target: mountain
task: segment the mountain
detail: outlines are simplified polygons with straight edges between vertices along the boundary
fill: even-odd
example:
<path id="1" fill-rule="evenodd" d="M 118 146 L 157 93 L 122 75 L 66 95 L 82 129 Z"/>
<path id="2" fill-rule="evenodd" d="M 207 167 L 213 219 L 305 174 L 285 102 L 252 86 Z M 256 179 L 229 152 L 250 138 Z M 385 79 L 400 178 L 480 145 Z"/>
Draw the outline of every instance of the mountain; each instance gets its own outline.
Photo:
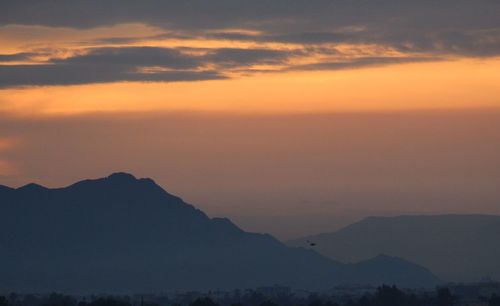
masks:
<path id="1" fill-rule="evenodd" d="M 269 235 L 244 232 L 225 218 L 209 218 L 206 214 L 167 192 L 150 179 L 138 179 L 127 173 L 117 173 L 108 177 L 94 180 L 85 180 L 64 188 L 51 189 L 35 184 L 30 184 L 17 189 L 0 187 L 0 284 L 0 291 L 21 291 L 28 292 L 58 291 L 74 293 L 81 292 L 154 292 L 179 289 L 194 290 L 245 288 L 278 284 L 307 289 L 326 289 L 338 284 L 353 283 L 376 285 L 386 283 L 407 287 L 431 287 L 439 282 L 428 270 L 400 259 L 381 257 L 355 264 L 341 264 L 307 249 L 288 247 Z"/>
<path id="2" fill-rule="evenodd" d="M 425 216 L 370 217 L 332 233 L 326 233 L 287 242 L 291 246 L 305 246 L 308 240 L 316 243 L 315 250 L 324 255 L 342 262 L 353 262 L 370 258 L 380 253 L 401 257 L 430 269 L 441 279 L 449 281 L 477 281 L 486 277 L 500 280 L 500 216 L 482 215 L 433 215 Z"/>

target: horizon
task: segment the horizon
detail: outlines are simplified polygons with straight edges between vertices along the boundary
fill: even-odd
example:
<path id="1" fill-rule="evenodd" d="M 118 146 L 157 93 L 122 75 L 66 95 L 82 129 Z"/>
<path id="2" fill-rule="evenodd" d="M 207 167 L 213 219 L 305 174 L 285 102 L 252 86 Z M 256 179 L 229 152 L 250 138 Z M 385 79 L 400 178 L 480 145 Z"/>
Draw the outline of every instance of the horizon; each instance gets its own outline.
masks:
<path id="1" fill-rule="evenodd" d="M 291 240 L 289 241 L 304 239 L 309 236 L 319 236 L 334 233 L 347 227 L 358 223 L 372 219 L 381 219 L 408 218 L 415 217 L 415 218 L 426 217 L 500 217 L 500 215 L 490 214 L 471 213 L 469 214 L 445 213 L 429 213 L 427 214 L 411 214 L 389 215 L 370 215 L 341 227 L 334 226 L 329 230 L 325 232 L 314 232 L 306 235 L 295 237 L 288 237 L 284 240 L 279 237 L 276 237 L 282 241 Z M 131 173 L 122 171 L 118 171 L 105 176 L 90 178 L 84 178 L 63 186 L 53 186 L 49 187 L 33 182 L 28 183 L 20 186 L 14 187 L 0 184 L 0 187 L 6 187 L 15 190 L 21 191 L 27 187 L 34 186 L 40 187 L 47 190 L 56 191 L 69 188 L 81 182 L 98 181 L 105 179 L 110 179 L 119 175 L 133 178 L 134 181 L 148 180 L 157 185 L 163 190 L 172 195 L 183 199 L 182 195 L 173 194 L 163 187 L 157 184 L 153 177 L 137 177 Z M 213 216 L 206 214 L 211 218 L 220 218 L 227 219 L 234 223 L 237 227 L 242 227 L 226 216 Z M 185 202 L 199 209 L 201 208 L 195 203 Z M 273 233 L 258 232 L 262 234 L 270 234 L 274 236 Z M 385 254 L 380 254 L 380 256 L 389 256 Z"/>
<path id="2" fill-rule="evenodd" d="M 143 177 L 154 177 L 159 184 L 198 206 L 212 216 L 227 216 L 249 231 L 268 232 L 284 239 L 337 229 L 370 215 L 383 215 L 449 213 L 465 214 L 470 213 L 500 214 L 499 197 L 500 165 L 497 161 L 500 154 L 500 111 L 495 109 L 477 109 L 303 114 L 236 114 L 159 112 L 82 114 L 67 116 L 4 116 L 0 124 L 0 131 L 10 139 L 0 144 L 0 168 L 5 172 L 0 178 L 0 184 L 19 186 L 33 181 L 47 186 L 62 186 L 84 178 L 101 176 L 117 171 L 127 171 Z"/>

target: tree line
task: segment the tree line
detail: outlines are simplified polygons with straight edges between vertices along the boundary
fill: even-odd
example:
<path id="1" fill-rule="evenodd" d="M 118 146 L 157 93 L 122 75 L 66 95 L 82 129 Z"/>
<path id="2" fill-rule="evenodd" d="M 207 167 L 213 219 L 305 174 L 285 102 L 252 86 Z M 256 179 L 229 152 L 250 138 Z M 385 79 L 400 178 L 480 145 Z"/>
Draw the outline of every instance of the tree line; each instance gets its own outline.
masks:
<path id="1" fill-rule="evenodd" d="M 280 294 L 270 297 L 263 295 L 257 291 L 249 290 L 242 294 L 238 291 L 216 298 L 208 296 L 188 297 L 177 297 L 157 296 L 138 299 L 130 296 L 78 297 L 54 293 L 49 295 L 42 296 L 36 295 L 18 295 L 14 293 L 6 296 L 0 296 L 0 306 L 295 306 L 425 306 L 457 306 L 459 301 L 457 297 L 453 296 L 448 288 L 440 288 L 431 294 L 406 292 L 394 286 L 381 286 L 372 293 L 367 293 L 358 297 L 344 297 L 322 294 L 312 294 L 307 297 L 298 297 L 293 294 Z M 490 306 L 500 306 L 500 296 L 493 295 L 489 297 L 477 297 L 483 302 Z"/>

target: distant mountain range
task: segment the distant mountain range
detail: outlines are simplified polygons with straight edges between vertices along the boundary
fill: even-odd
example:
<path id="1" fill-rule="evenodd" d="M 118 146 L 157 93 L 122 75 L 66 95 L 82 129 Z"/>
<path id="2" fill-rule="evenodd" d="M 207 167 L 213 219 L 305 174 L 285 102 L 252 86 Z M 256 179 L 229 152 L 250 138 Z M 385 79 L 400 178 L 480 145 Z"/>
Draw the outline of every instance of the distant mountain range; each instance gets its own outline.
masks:
<path id="1" fill-rule="evenodd" d="M 313 248 L 325 256 L 343 262 L 354 262 L 367 259 L 381 253 L 400 257 L 428 268 L 432 271 L 441 279 L 448 281 L 476 281 L 486 278 L 500 279 L 500 216 L 480 215 L 436 215 L 428 216 L 370 217 L 335 232 L 322 234 L 289 241 L 288 246 L 306 246 L 308 240 L 318 244 Z"/>
<path id="2" fill-rule="evenodd" d="M 165 191 L 150 179 L 138 179 L 127 173 L 117 173 L 105 178 L 82 181 L 64 188 L 50 189 L 34 184 L 15 189 L 0 185 L 0 291 L 44 292 L 48 291 L 77 292 L 154 292 L 179 289 L 194 290 L 244 288 L 277 284 L 306 289 L 326 289 L 339 284 L 396 284 L 403 287 L 433 287 L 440 281 L 426 269 L 401 259 L 387 256 L 379 256 L 356 264 L 342 264 L 327 258 L 309 249 L 288 247 L 269 235 L 244 232 L 227 219 L 210 218 L 201 211 Z"/>

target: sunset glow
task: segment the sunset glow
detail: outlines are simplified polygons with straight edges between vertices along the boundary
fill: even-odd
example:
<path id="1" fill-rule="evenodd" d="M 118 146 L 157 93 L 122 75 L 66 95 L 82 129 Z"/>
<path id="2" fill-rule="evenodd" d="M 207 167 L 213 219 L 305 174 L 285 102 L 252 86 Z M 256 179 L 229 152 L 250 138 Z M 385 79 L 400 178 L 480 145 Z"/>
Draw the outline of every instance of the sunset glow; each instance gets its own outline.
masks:
<path id="1" fill-rule="evenodd" d="M 262 217 L 268 209 L 275 215 L 287 215 L 303 225 L 315 219 L 318 232 L 331 223 L 326 216 L 349 221 L 374 212 L 379 214 L 463 212 L 498 213 L 500 174 L 500 94 L 500 4 L 494 1 L 315 1 L 199 1 L 151 0 L 61 1 L 1 1 L 0 6 L 0 183 L 17 187 L 33 181 L 53 186 L 65 185 L 84 177 L 99 177 L 115 171 L 129 171 L 145 177 L 152 176 L 215 215 L 230 215 L 252 230 L 274 231 L 285 238 L 309 230 L 307 226 L 290 227 Z"/>
<path id="2" fill-rule="evenodd" d="M 392 66 L 339 71 L 266 73 L 238 77 L 234 79 L 195 82 L 157 83 L 125 83 L 67 86 L 56 86 L 1 90 L 1 110 L 21 115 L 68 114 L 89 112 L 136 111 L 198 111 L 266 113 L 302 113 L 360 111 L 373 111 L 460 108 L 499 107 L 498 84 L 500 77 L 500 59 L 490 59 L 488 60 L 458 60 L 442 62 L 396 65 Z"/>

